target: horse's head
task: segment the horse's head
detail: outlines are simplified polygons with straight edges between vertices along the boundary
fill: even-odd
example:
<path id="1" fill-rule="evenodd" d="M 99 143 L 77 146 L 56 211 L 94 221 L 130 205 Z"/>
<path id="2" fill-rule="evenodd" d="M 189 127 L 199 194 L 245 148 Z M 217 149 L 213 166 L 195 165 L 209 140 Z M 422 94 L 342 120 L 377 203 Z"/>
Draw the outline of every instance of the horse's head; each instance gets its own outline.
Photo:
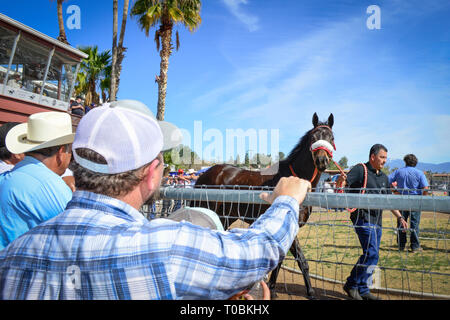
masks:
<path id="1" fill-rule="evenodd" d="M 310 151 L 311 150 L 314 163 L 315 167 L 321 172 L 325 171 L 327 167 L 329 162 L 332 158 L 334 149 L 336 150 L 334 142 L 334 138 L 332 130 L 332 127 L 334 123 L 334 117 L 332 112 L 326 122 L 319 122 L 319 119 L 316 113 L 314 113 L 312 121 L 314 128 L 310 131 L 311 145 Z"/>

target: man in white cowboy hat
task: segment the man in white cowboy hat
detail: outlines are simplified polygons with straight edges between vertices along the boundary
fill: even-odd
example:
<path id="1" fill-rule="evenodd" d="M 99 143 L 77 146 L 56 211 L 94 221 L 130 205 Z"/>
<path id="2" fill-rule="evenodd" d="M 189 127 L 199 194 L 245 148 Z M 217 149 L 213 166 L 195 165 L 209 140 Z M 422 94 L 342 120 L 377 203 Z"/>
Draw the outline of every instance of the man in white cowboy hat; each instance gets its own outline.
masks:
<path id="1" fill-rule="evenodd" d="M 163 151 L 173 148 L 183 140 L 180 130 L 167 122 L 158 122 L 145 104 L 133 100 L 119 100 L 92 110 L 80 120 L 72 148 L 75 161 L 71 163 L 77 189 L 64 212 L 34 228 L 14 241 L 0 253 L 0 299 L 226 299 L 248 288 L 275 267 L 290 247 L 298 231 L 299 204 L 303 201 L 310 186 L 310 182 L 294 177 L 281 179 L 272 194 L 265 194 L 260 197 L 273 205 L 248 229 L 234 229 L 230 231 L 211 230 L 185 221 L 180 222 L 163 219 L 148 220 L 138 211 L 141 206 L 157 196 L 164 168 Z"/>
<path id="2" fill-rule="evenodd" d="M 26 123 L 17 125 L 9 130 L 5 140 L 7 149 L 12 153 L 16 154 L 25 153 L 25 158 L 15 165 L 13 169 L 0 176 L 0 250 L 4 248 L 12 241 L 32 228 L 62 212 L 72 197 L 72 192 L 61 177 L 68 167 L 71 157 L 71 147 L 74 137 L 70 115 L 62 112 L 43 112 L 31 115 Z"/>

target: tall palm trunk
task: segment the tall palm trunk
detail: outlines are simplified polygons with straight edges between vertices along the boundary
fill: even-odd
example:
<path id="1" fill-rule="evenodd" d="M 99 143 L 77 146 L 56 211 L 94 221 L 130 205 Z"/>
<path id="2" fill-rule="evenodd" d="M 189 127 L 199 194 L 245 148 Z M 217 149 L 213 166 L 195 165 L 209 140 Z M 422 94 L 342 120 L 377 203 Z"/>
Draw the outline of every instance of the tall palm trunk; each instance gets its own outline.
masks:
<path id="1" fill-rule="evenodd" d="M 124 4 L 121 29 L 117 50 L 117 58 L 115 72 L 116 84 L 115 93 L 117 94 L 120 82 L 120 76 L 122 68 L 122 62 L 124 58 L 124 53 L 126 52 L 126 48 L 123 45 L 126 26 L 128 14 L 129 6 L 129 0 L 124 0 Z"/>
<path id="2" fill-rule="evenodd" d="M 113 0 L 113 34 L 112 55 L 112 65 L 110 91 L 110 101 L 115 101 L 116 99 L 116 79 L 115 75 L 116 71 L 117 51 L 117 41 L 118 19 L 118 0 Z"/>
<path id="3" fill-rule="evenodd" d="M 59 33 L 58 40 L 64 43 L 69 44 L 67 40 L 64 26 L 63 11 L 62 4 L 64 0 L 57 0 L 57 13 L 58 17 Z"/>
<path id="4" fill-rule="evenodd" d="M 110 101 L 116 101 L 120 81 L 120 77 L 122 66 L 122 62 L 124 58 L 124 52 L 127 50 L 123 46 L 124 37 L 127 19 L 128 13 L 129 4 L 129 0 L 124 0 L 124 5 L 122 17 L 122 22 L 120 35 L 118 43 L 117 42 L 118 18 L 118 0 L 113 0 L 113 35 L 112 58 L 111 83 L 110 94 Z"/>
<path id="5" fill-rule="evenodd" d="M 162 23 L 159 32 L 161 39 L 161 44 L 162 48 L 160 52 L 161 61 L 160 64 L 160 72 L 158 84 L 158 94 L 157 117 L 158 120 L 163 121 L 165 112 L 165 105 L 167 89 L 167 77 L 169 62 L 169 58 L 172 52 L 172 45 L 171 40 L 172 36 L 173 22 Z"/>

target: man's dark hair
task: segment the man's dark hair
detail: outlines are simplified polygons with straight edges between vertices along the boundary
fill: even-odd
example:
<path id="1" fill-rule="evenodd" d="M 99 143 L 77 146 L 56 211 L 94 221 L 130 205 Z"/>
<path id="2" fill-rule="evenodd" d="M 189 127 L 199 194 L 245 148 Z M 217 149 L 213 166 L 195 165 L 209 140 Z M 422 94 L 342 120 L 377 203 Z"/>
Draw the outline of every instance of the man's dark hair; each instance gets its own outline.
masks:
<path id="1" fill-rule="evenodd" d="M 144 178 L 144 169 L 150 164 L 147 164 L 137 169 L 121 173 L 113 174 L 107 174 L 95 172 L 80 166 L 76 161 L 72 161 L 69 166 L 70 170 L 72 170 L 75 181 L 76 189 L 88 191 L 112 197 L 116 197 L 124 195 L 133 190 Z M 79 148 L 74 151 L 80 157 L 98 164 L 108 164 L 105 158 L 92 150 L 85 148 Z"/>
<path id="2" fill-rule="evenodd" d="M 19 124 L 21 124 L 18 122 L 9 122 L 0 126 L 0 160 L 7 160 L 11 158 L 12 154 L 6 147 L 5 141 L 7 133 L 14 127 Z"/>
<path id="3" fill-rule="evenodd" d="M 58 151 L 61 147 L 62 145 L 58 145 L 60 146 L 56 146 L 40 149 L 25 153 L 26 156 L 30 156 L 37 155 L 35 154 L 41 155 L 47 158 L 54 156 Z M 71 149 L 71 144 L 65 144 L 67 145 L 63 145 L 65 148 L 65 152 L 69 152 Z"/>
<path id="4" fill-rule="evenodd" d="M 2 161 L 10 159 L 12 155 L 11 152 L 8 151 L 6 147 L 0 147 L 0 160 L 2 160 Z"/>
<path id="5" fill-rule="evenodd" d="M 378 154 L 380 150 L 385 150 L 383 151 L 388 152 L 387 148 L 384 145 L 380 144 L 376 144 L 372 146 L 370 150 L 369 157 L 369 159 L 371 155 L 376 155 Z"/>
<path id="6" fill-rule="evenodd" d="M 406 165 L 406 166 L 415 167 L 417 165 L 418 161 L 417 157 L 413 154 L 407 154 L 403 159 Z"/>

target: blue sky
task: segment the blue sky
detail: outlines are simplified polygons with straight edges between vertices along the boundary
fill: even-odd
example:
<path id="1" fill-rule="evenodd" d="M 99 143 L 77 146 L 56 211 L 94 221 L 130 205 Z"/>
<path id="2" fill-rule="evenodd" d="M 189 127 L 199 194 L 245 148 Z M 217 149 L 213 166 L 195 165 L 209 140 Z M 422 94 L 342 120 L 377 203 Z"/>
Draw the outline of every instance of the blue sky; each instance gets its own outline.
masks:
<path id="1" fill-rule="evenodd" d="M 256 129 L 279 130 L 279 149 L 286 154 L 292 149 L 302 135 L 312 127 L 311 119 L 315 111 L 323 121 L 333 112 L 335 118 L 334 135 L 337 149 L 334 156 L 337 161 L 345 155 L 351 164 L 367 161 L 369 148 L 376 143 L 382 143 L 389 149 L 388 157 L 402 159 L 406 153 L 415 153 L 421 162 L 441 163 L 450 161 L 450 5 L 447 0 L 418 1 L 378 0 L 365 1 L 239 0 L 204 0 L 201 13 L 203 23 L 194 34 L 179 26 L 181 47 L 170 59 L 165 119 L 174 123 L 193 134 L 194 122 L 202 120 L 202 131 L 217 130 L 224 135 L 227 129 Z M 153 39 L 154 29 L 148 38 L 140 30 L 135 19 L 129 18 L 125 38 L 128 53 L 124 61 L 119 98 L 130 98 L 144 101 L 156 114 L 157 88 L 153 78 L 159 73 L 160 60 Z M 69 5 L 78 5 L 81 10 L 81 29 L 66 30 L 70 45 L 98 45 L 101 50 L 110 49 L 112 41 L 112 1 L 69 0 L 64 5 L 64 12 Z M 2 13 L 52 37 L 57 37 L 56 1 L 41 0 L 37 1 L 16 0 L 2 3 Z M 371 16 L 365 11 L 369 5 L 379 5 L 381 12 L 381 29 L 368 30 L 366 20 Z M 123 2 L 119 0 L 120 11 Z"/>

